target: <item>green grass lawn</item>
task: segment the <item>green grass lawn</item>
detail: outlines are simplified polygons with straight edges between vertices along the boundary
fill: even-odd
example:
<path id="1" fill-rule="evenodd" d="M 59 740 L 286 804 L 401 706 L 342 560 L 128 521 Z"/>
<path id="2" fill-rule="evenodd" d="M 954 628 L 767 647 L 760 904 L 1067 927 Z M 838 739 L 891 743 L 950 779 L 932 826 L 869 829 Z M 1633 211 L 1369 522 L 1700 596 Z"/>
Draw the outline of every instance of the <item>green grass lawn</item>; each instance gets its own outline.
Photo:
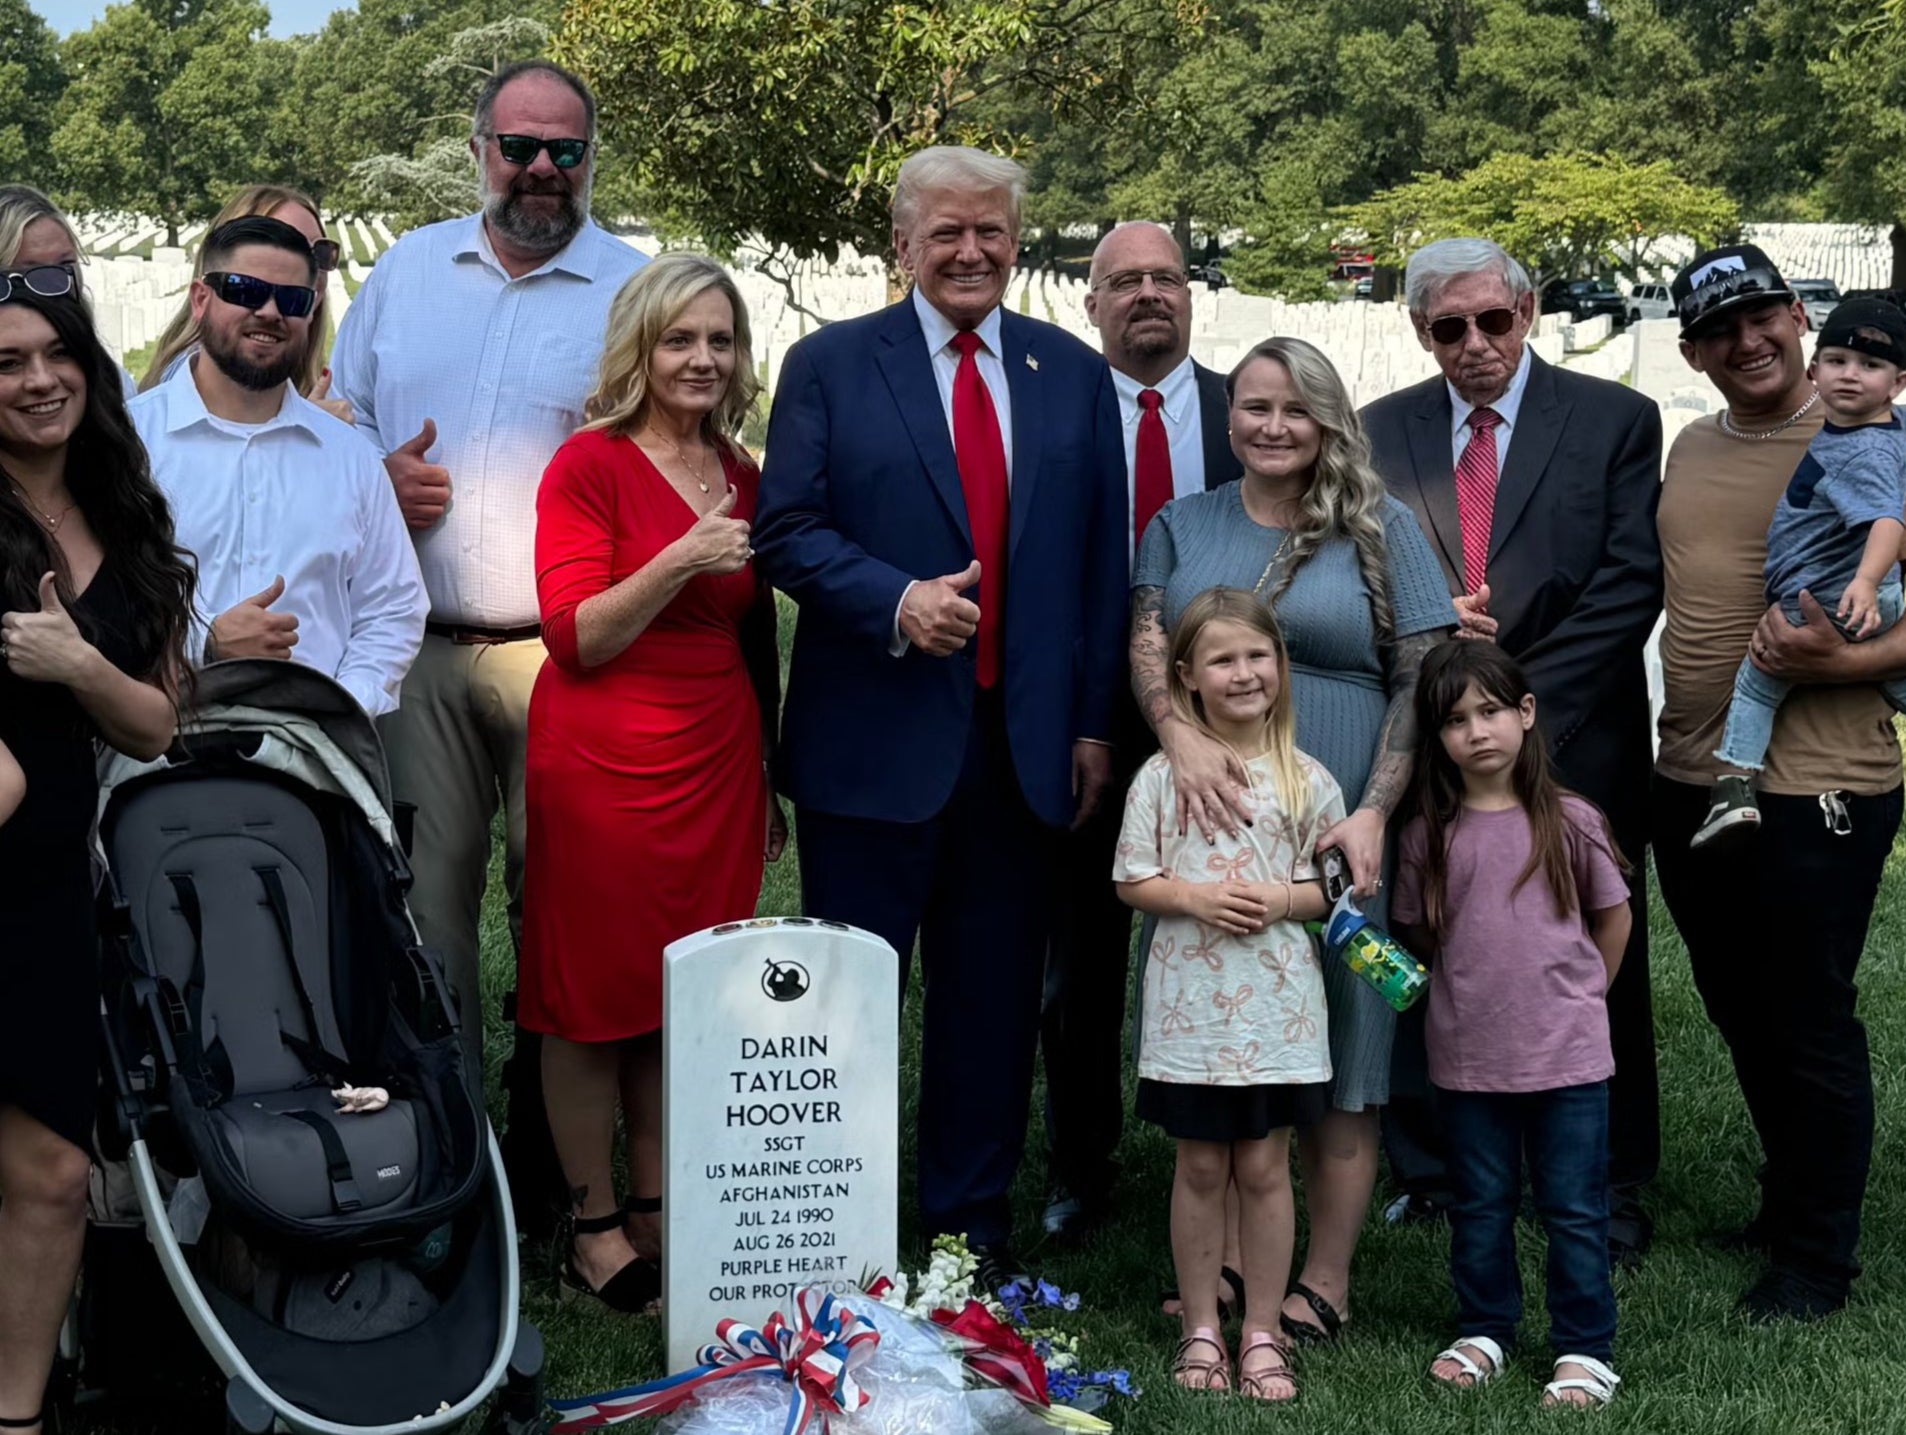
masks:
<path id="1" fill-rule="evenodd" d="M 1653 969 L 1663 1097 L 1663 1169 L 1649 1203 L 1660 1227 L 1657 1245 L 1641 1272 L 1617 1278 L 1622 1320 L 1615 1363 L 1626 1383 L 1611 1409 L 1590 1417 L 1535 1409 L 1547 1368 L 1539 1231 L 1522 1227 L 1524 1281 L 1535 1300 L 1522 1354 L 1506 1379 L 1468 1396 L 1430 1388 L 1422 1377 L 1429 1358 L 1454 1332 L 1444 1232 L 1370 1226 L 1358 1256 L 1353 1322 L 1342 1347 L 1302 1358 L 1302 1399 L 1291 1408 L 1270 1409 L 1239 1398 L 1181 1394 L 1166 1374 L 1176 1324 L 1157 1313 L 1156 1294 L 1170 1282 L 1166 1198 L 1171 1172 L 1171 1144 L 1153 1129 L 1131 1125 L 1114 1221 L 1092 1244 L 1074 1251 L 1041 1250 L 1032 1244 L 1045 1185 L 1041 1143 L 1035 1133 L 1015 1196 L 1023 1247 L 1036 1271 L 1083 1295 L 1089 1364 L 1130 1367 L 1146 1392 L 1109 1413 L 1123 1432 L 1285 1430 L 1293 1432 L 1551 1432 L 1573 1417 L 1595 1420 L 1598 1429 L 1716 1435 L 1803 1435 L 1906 1430 L 1906 1241 L 1906 1168 L 1894 1113 L 1906 1088 L 1898 1066 L 1906 1031 L 1899 953 L 1906 942 L 1906 847 L 1890 863 L 1863 970 L 1862 1008 L 1872 1039 L 1881 1117 L 1862 1255 L 1868 1271 L 1846 1313 L 1816 1328 L 1754 1329 L 1732 1315 L 1733 1300 L 1758 1270 L 1752 1259 L 1713 1251 L 1704 1238 L 1750 1214 L 1757 1147 L 1723 1049 L 1701 1012 L 1680 942 L 1657 899 L 1652 913 Z M 548 1340 L 552 1396 L 586 1394 L 662 1374 L 659 1321 L 613 1317 L 586 1302 L 558 1304 L 545 1250 L 525 1251 L 526 1309 Z M 493 885 L 485 926 L 486 981 L 500 990 L 509 972 L 508 943 Z M 903 1119 L 902 1262 L 911 1267 L 925 1262 L 911 1210 L 911 1121 Z M 799 910 L 793 853 L 769 874 L 760 909 L 766 915 Z M 911 1083 L 918 1025 L 909 1020 L 904 1060 Z"/>

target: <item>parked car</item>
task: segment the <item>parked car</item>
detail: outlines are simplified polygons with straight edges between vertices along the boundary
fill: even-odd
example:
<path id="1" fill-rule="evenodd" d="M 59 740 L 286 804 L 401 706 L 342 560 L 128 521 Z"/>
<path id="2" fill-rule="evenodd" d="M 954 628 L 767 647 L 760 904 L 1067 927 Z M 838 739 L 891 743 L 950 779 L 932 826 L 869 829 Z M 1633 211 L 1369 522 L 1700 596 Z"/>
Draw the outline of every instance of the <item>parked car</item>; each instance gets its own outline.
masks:
<path id="1" fill-rule="evenodd" d="M 1631 290 L 1628 297 L 1628 322 L 1634 323 L 1644 319 L 1663 319 L 1675 317 L 1675 310 L 1668 286 L 1660 284 L 1636 284 Z"/>
<path id="2" fill-rule="evenodd" d="M 1618 324 L 1626 320 L 1628 311 L 1627 300 L 1610 282 L 1600 279 L 1582 279 L 1551 285 L 1543 294 L 1541 308 L 1543 313 L 1568 313 L 1576 323 L 1605 313 Z"/>
<path id="3" fill-rule="evenodd" d="M 1815 330 L 1821 329 L 1832 309 L 1842 301 L 1842 294 L 1832 281 L 1821 279 L 1802 279 L 1790 281 L 1789 287 L 1804 306 L 1810 326 Z"/>

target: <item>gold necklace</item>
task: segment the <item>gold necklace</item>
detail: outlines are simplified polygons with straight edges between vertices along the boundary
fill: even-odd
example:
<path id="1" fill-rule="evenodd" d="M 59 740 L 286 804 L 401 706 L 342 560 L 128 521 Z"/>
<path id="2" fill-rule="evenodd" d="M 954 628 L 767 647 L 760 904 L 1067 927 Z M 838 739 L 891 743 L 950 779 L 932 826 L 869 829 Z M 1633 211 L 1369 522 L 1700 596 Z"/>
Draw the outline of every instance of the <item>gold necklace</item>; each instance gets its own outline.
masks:
<path id="1" fill-rule="evenodd" d="M 55 513 L 40 509 L 28 494 L 19 484 L 10 482 L 11 487 L 27 509 L 46 530 L 49 535 L 54 535 L 76 505 L 70 501 Z"/>
<path id="2" fill-rule="evenodd" d="M 1719 416 L 1719 428 L 1728 436 L 1739 440 L 1758 441 L 1767 440 L 1789 429 L 1810 411 L 1819 400 L 1818 389 L 1790 416 L 1769 428 L 1758 430 L 1743 430 L 1734 425 L 1728 408 L 1723 408 Z"/>
<path id="3" fill-rule="evenodd" d="M 710 493 L 710 486 L 706 479 L 705 475 L 708 446 L 704 444 L 699 461 L 694 470 L 694 478 L 700 492 L 704 495 Z M 685 470 L 689 467 L 685 452 L 680 445 L 667 435 L 662 433 L 651 424 L 647 430 L 671 447 Z"/>

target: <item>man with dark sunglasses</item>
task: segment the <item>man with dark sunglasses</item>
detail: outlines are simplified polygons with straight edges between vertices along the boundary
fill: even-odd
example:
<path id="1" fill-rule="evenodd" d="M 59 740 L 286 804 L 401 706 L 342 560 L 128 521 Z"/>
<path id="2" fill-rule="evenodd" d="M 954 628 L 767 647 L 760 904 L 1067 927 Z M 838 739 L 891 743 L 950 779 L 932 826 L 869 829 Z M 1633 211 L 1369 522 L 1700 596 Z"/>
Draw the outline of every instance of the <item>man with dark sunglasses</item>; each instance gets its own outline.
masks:
<path id="1" fill-rule="evenodd" d="M 1363 411 L 1376 465 L 1395 495 L 1410 505 L 1439 555 L 1467 637 L 1495 640 L 1522 665 L 1537 696 L 1552 752 L 1567 784 L 1602 807 L 1633 870 L 1633 932 L 1607 1003 L 1617 1072 L 1609 1087 L 1611 1259 L 1637 1263 L 1652 1235 L 1639 1193 L 1659 1167 L 1659 1111 L 1648 969 L 1644 855 L 1648 832 L 1647 789 L 1653 749 L 1643 651 L 1661 610 L 1661 559 L 1654 526 L 1662 457 L 1658 406 L 1626 386 L 1548 365 L 1528 347 L 1537 300 L 1523 267 L 1492 241 L 1454 238 L 1427 245 L 1408 261 L 1404 292 L 1417 337 L 1442 370 L 1438 377 L 1374 401 Z M 1400 1198 L 1391 1208 L 1392 1220 L 1435 1216 L 1451 1194 L 1424 1066 L 1422 1008 L 1398 1021 L 1391 1105 L 1385 1112 L 1385 1147 Z"/>
<path id="2" fill-rule="evenodd" d="M 342 322 L 332 361 L 335 392 L 352 402 L 361 431 L 380 449 L 415 545 L 430 597 L 430 623 L 398 711 L 383 726 L 397 797 L 416 806 L 411 907 L 425 940 L 442 951 L 463 1011 L 462 1031 L 472 1058 L 482 1051 L 478 918 L 487 875 L 492 817 L 501 803 L 506 821 L 505 877 L 512 937 L 520 937 L 527 715 L 531 691 L 543 661 L 534 552 L 537 488 L 554 451 L 583 423 L 583 404 L 595 384 L 610 301 L 647 259 L 588 218 L 595 149 L 595 100 L 580 78 L 545 60 L 503 67 L 486 83 L 474 107 L 470 145 L 480 171 L 480 212 L 409 232 L 381 257 Z M 550 1201 L 564 1198 L 542 1105 L 537 1038 L 521 1031 L 504 1081 L 512 1096 L 504 1152 L 523 1227 L 545 1233 L 552 1224 Z"/>
<path id="3" fill-rule="evenodd" d="M 423 636 L 426 598 L 413 550 L 376 452 L 359 433 L 299 394 L 293 381 L 310 343 L 318 268 L 307 239 L 281 220 L 248 216 L 218 227 L 205 240 L 206 273 L 192 284 L 189 303 L 200 334 L 200 351 L 169 379 L 137 398 L 129 408 L 174 515 L 178 542 L 197 557 L 199 610 L 209 621 L 194 654 L 207 660 L 246 657 L 297 660 L 334 678 L 373 716 L 392 710 Z"/>

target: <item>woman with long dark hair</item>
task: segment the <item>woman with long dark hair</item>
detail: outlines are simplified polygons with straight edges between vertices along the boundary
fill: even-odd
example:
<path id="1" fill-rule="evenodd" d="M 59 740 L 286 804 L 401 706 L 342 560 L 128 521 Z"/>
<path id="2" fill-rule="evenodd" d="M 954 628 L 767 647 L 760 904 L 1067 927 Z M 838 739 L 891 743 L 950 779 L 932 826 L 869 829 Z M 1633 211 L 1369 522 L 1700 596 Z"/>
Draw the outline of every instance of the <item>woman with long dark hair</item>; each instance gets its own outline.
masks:
<path id="1" fill-rule="evenodd" d="M 40 1403 L 82 1248 L 96 1070 L 97 973 L 89 838 L 97 796 L 96 741 L 143 759 L 161 754 L 173 738 L 194 578 L 128 415 L 119 375 L 61 265 L 0 273 L 0 741 L 18 761 L 26 791 L 0 830 L 0 1430 L 38 1431 Z"/>

